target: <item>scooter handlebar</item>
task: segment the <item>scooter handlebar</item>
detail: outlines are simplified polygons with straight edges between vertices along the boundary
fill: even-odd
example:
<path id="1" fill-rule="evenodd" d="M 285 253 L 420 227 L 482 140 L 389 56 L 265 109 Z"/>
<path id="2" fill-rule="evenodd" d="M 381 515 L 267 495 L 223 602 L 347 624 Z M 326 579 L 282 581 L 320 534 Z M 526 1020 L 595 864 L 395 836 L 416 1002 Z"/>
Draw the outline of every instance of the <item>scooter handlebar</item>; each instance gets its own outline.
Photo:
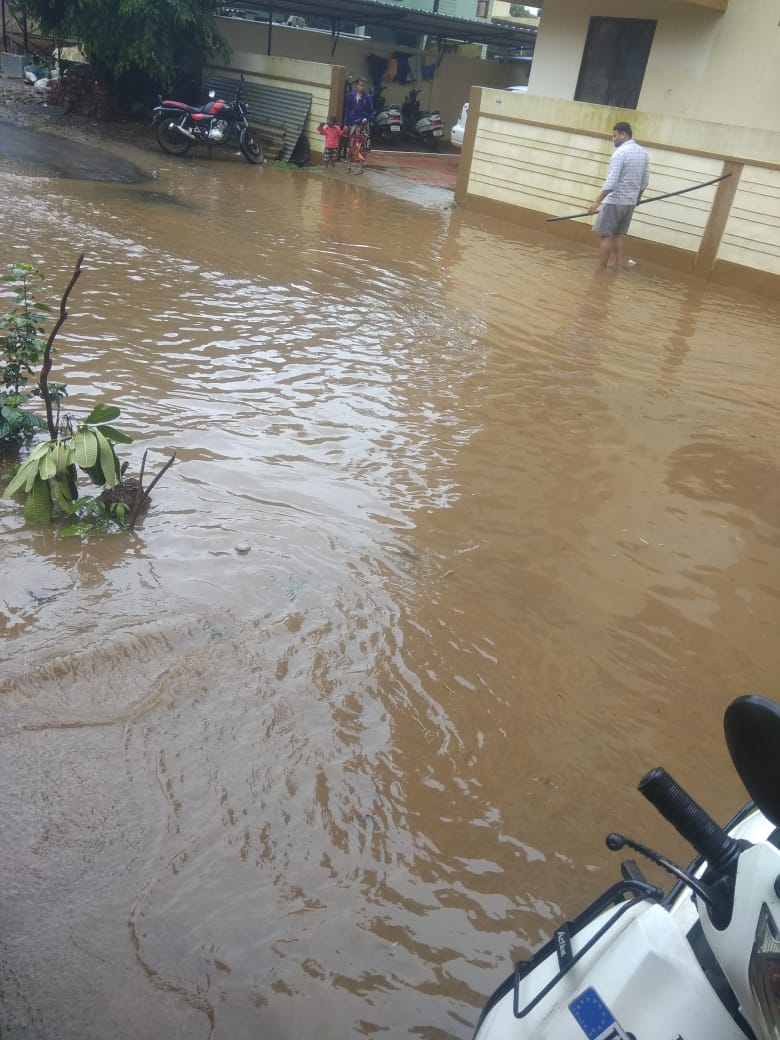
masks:
<path id="1" fill-rule="evenodd" d="M 723 870 L 740 851 L 740 844 L 728 835 L 687 793 L 663 768 L 657 767 L 646 774 L 639 783 L 638 790 L 691 845 L 701 855 L 718 871 Z"/>

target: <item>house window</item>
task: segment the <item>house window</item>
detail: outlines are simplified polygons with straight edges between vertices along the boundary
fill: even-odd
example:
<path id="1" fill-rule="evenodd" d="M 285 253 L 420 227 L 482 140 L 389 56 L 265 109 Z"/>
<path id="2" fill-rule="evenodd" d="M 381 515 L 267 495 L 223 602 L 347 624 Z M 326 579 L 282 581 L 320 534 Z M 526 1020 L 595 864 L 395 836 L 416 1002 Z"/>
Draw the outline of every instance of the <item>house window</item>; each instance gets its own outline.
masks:
<path id="1" fill-rule="evenodd" d="M 590 21 L 574 100 L 634 110 L 637 106 L 657 22 L 652 20 L 600 17 L 592 17 Z"/>
<path id="2" fill-rule="evenodd" d="M 487 19 L 489 14 L 489 6 L 490 0 L 477 0 L 476 13 L 476 18 Z"/>

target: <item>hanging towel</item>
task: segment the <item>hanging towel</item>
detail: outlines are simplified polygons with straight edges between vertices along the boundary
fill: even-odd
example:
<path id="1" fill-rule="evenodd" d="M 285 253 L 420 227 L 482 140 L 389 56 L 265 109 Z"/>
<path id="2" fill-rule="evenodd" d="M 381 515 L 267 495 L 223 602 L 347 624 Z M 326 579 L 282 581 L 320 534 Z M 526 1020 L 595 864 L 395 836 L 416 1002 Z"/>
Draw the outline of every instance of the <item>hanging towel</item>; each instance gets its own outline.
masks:
<path id="1" fill-rule="evenodd" d="M 436 68 L 435 63 L 430 65 L 422 65 L 422 78 L 425 80 L 430 80 L 434 79 Z"/>
<path id="2" fill-rule="evenodd" d="M 397 63 L 397 79 L 399 83 L 407 83 L 410 77 L 409 72 L 410 70 L 409 55 L 407 54 L 397 52 L 394 56 Z"/>
<path id="3" fill-rule="evenodd" d="M 409 70 L 410 76 L 413 82 L 418 82 L 422 77 L 422 56 L 419 54 L 414 54 L 409 56 Z"/>

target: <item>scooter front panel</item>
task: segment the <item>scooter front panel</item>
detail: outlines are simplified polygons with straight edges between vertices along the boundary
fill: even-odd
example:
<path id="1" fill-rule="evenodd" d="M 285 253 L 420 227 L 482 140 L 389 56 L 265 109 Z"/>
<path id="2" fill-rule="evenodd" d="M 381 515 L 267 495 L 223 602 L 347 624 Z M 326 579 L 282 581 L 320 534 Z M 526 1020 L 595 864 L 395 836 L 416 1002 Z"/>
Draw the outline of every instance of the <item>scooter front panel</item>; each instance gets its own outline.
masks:
<path id="1" fill-rule="evenodd" d="M 745 1040 L 745 1035 L 717 998 L 672 915 L 657 903 L 641 902 L 601 938 L 524 1018 L 516 1018 L 513 1006 L 524 1007 L 557 973 L 557 958 L 554 953 L 521 981 L 522 993 L 509 992 L 487 1014 L 475 1036 L 475 1040 L 661 1040 Z M 575 946 L 586 943 L 587 934 L 576 937 Z M 601 1032 L 593 1032 L 601 1024 Z"/>

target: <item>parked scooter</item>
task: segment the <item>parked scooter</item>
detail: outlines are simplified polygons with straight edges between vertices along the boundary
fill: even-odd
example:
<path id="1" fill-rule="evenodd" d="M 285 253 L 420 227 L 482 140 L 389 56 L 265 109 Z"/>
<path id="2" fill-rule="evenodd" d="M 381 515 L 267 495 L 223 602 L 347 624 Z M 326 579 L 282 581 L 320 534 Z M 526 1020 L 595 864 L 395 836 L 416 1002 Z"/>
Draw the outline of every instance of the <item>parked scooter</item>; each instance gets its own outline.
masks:
<path id="1" fill-rule="evenodd" d="M 401 107 L 402 134 L 409 139 L 420 141 L 433 151 L 438 150 L 439 143 L 444 131 L 444 122 L 440 112 L 436 110 L 421 112 L 418 98 L 419 90 L 413 88 L 408 93 Z"/>
<path id="2" fill-rule="evenodd" d="M 518 963 L 512 976 L 489 998 L 476 1029 L 475 1040 L 699 1040 L 776 1040 L 780 1035 L 780 706 L 763 698 L 749 695 L 733 702 L 725 711 L 725 738 L 734 764 L 752 800 L 724 832 L 662 768 L 654 769 L 643 778 L 638 789 L 694 848 L 700 857 L 686 870 L 636 841 L 614 833 L 606 838 L 610 850 L 632 849 L 678 879 L 668 896 L 646 881 L 634 859 L 622 863 L 623 879 L 571 922 L 559 926 L 552 940 L 527 961 Z"/>
<path id="3" fill-rule="evenodd" d="M 160 98 L 160 105 L 154 109 L 153 122 L 159 145 L 164 151 L 174 155 L 185 155 L 195 144 L 206 144 L 210 152 L 213 145 L 224 145 L 237 144 L 247 161 L 254 164 L 262 164 L 264 157 L 263 149 L 259 137 L 249 124 L 249 110 L 242 98 L 244 78 L 242 74 L 232 103 L 216 99 L 214 90 L 209 91 L 210 102 L 200 107 L 194 107 L 179 101 Z"/>
<path id="4" fill-rule="evenodd" d="M 392 105 L 381 110 L 374 118 L 372 136 L 375 141 L 383 143 L 397 143 L 401 140 L 402 132 L 402 119 L 400 106 Z"/>
<path id="5" fill-rule="evenodd" d="M 401 138 L 401 111 L 399 106 L 395 105 L 387 106 L 385 101 L 383 85 L 380 81 L 375 81 L 372 90 L 374 113 L 371 129 L 371 140 L 378 144 L 397 144 Z"/>

